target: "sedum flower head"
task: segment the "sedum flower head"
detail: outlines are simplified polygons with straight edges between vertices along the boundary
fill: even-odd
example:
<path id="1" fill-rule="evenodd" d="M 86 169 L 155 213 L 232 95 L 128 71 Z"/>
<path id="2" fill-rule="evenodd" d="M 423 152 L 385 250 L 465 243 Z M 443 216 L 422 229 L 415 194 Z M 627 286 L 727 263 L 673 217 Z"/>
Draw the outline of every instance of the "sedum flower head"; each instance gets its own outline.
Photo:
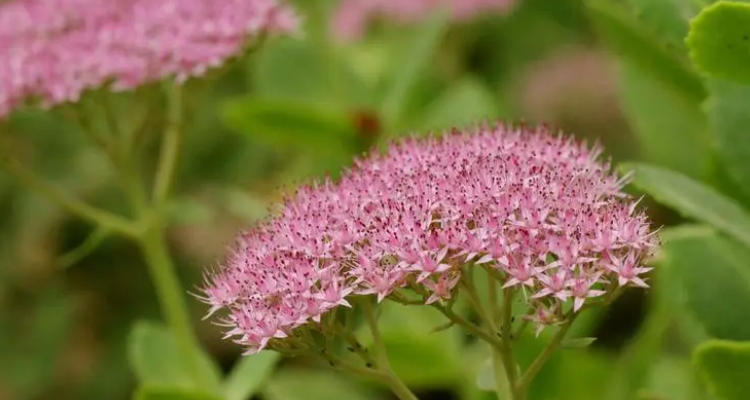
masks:
<path id="1" fill-rule="evenodd" d="M 279 214 L 243 234 L 221 268 L 208 274 L 202 297 L 211 307 L 209 315 L 221 309 L 229 310 L 222 322 L 230 328 L 227 334 L 253 352 L 278 342 L 303 326 L 313 326 L 332 309 L 351 306 L 355 296 L 398 299 L 406 289 L 418 294 L 425 304 L 450 301 L 458 294 L 458 283 L 467 268 L 487 268 L 505 289 L 522 291 L 532 311 L 528 315 L 542 327 L 555 324 L 564 306 L 577 312 L 587 301 L 626 285 L 647 287 L 643 274 L 649 270 L 640 263 L 655 250 L 658 238 L 650 232 L 647 217 L 635 209 L 636 202 L 620 191 L 625 182 L 612 173 L 608 164 L 596 161 L 601 151 L 549 133 L 545 127 L 534 128 L 498 126 L 422 139 L 410 139 L 391 146 L 385 154 L 375 154 L 357 162 L 336 184 L 328 180 L 298 189 L 295 196 L 287 200 Z"/>
<path id="2" fill-rule="evenodd" d="M 108 84 L 115 90 L 130 89 L 146 83 L 172 77 L 182 80 L 200 75 L 242 52 L 248 38 L 266 32 L 287 32 L 296 29 L 296 16 L 277 0 L 12 0 L 0 3 L 0 48 L 4 49 L 0 62 L 0 118 L 28 100 L 39 100 L 44 107 L 78 99 L 84 91 Z"/>
<path id="3" fill-rule="evenodd" d="M 517 0 L 412 0 L 408 1 L 396 0 L 342 0 L 340 5 L 335 14 L 333 23 L 336 34 L 343 38 L 354 39 L 361 36 L 370 22 L 378 17 L 401 23 L 411 23 L 421 20 L 440 7 L 445 7 L 450 13 L 453 20 L 458 21 L 469 20 L 487 12 L 496 13 L 508 13 Z"/>

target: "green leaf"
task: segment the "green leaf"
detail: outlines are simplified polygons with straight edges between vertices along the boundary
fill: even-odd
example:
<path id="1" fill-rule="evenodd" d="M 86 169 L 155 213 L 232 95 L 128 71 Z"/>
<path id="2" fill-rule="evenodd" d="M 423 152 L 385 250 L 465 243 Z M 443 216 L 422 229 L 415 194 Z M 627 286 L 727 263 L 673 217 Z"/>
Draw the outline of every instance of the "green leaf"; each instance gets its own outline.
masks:
<path id="1" fill-rule="evenodd" d="M 476 378 L 476 384 L 478 388 L 484 391 L 496 391 L 496 385 L 492 360 L 488 357 L 482 364 Z"/>
<path id="2" fill-rule="evenodd" d="M 714 135 L 717 150 L 723 164 L 727 169 L 730 175 L 747 196 L 750 192 L 750 165 L 747 161 L 750 157 L 750 135 L 748 129 L 750 125 L 750 86 L 746 86 L 732 82 L 723 81 L 716 79 L 710 79 L 708 86 L 710 95 L 706 104 L 706 110 L 711 128 Z"/>
<path id="3" fill-rule="evenodd" d="M 274 100 L 249 96 L 228 101 L 223 107 L 222 112 L 224 123 L 233 130 L 258 138 L 269 144 L 283 149 L 292 148 L 298 150 L 311 151 L 321 154 L 328 154 L 333 151 L 337 151 L 342 147 L 353 147 L 357 133 L 353 123 L 346 112 L 335 108 L 288 100 Z"/>
<path id="4" fill-rule="evenodd" d="M 268 201 L 242 189 L 241 188 L 225 188 L 220 191 L 220 198 L 226 210 L 236 217 L 240 218 L 247 223 L 251 223 L 267 216 L 268 214 L 270 205 Z"/>
<path id="5" fill-rule="evenodd" d="M 657 201 L 673 208 L 685 216 L 709 224 L 747 246 L 750 246 L 750 217 L 741 206 L 731 199 L 724 196 L 712 188 L 681 174 L 665 169 L 645 164 L 634 163 L 621 165 L 623 170 L 630 170 L 635 172 L 634 185 L 654 197 Z"/>
<path id="6" fill-rule="evenodd" d="M 710 388 L 714 394 L 725 400 L 746 400 L 750 391 L 750 346 L 750 342 L 737 342 L 718 340 L 713 340 L 703 344 L 694 351 L 693 357 L 695 363 L 708 382 Z"/>
<path id="7" fill-rule="evenodd" d="M 483 391 L 502 393 L 509 393 L 509 385 L 507 379 L 503 379 L 499 388 L 497 383 L 495 369 L 491 358 L 487 358 L 482 364 L 476 376 L 476 384 L 479 389 Z M 503 368 L 501 364 L 497 367 Z M 504 371 L 502 373 L 504 377 Z"/>
<path id="8" fill-rule="evenodd" d="M 280 358 L 280 354 L 272 351 L 263 351 L 259 353 L 251 356 L 244 356 L 232 370 L 224 383 L 223 391 L 224 395 L 224 400 L 246 400 L 252 397 L 270 377 L 272 372 Z"/>
<path id="9" fill-rule="evenodd" d="M 664 261 L 672 272 L 681 279 L 684 287 L 685 305 L 705 328 L 707 333 L 715 338 L 735 340 L 750 340 L 750 308 L 741 305 L 750 304 L 750 263 L 750 249 L 724 237 L 709 227 L 681 227 L 664 233 L 665 242 L 663 246 Z"/>
<path id="10" fill-rule="evenodd" d="M 664 48 L 651 36 L 639 29 L 637 22 L 623 10 L 609 2 L 597 0 L 586 0 L 587 10 L 592 21 L 610 48 L 623 58 L 645 71 L 649 71 L 656 79 L 689 97 L 696 99 L 701 99 L 705 97 L 705 90 L 700 79 L 688 63 L 684 62 L 674 53 Z"/>
<path id="11" fill-rule="evenodd" d="M 210 393 L 188 389 L 180 387 L 160 386 L 149 385 L 139 387 L 134 396 L 134 400 L 223 400 L 222 398 Z"/>
<path id="12" fill-rule="evenodd" d="M 685 47 L 684 39 L 688 32 L 688 21 L 698 10 L 695 4 L 688 1 L 680 0 L 629 0 L 629 2 L 636 13 L 637 17 L 642 24 L 648 28 L 650 32 L 669 48 L 677 48 L 681 49 Z"/>
<path id="13" fill-rule="evenodd" d="M 650 162 L 678 171 L 695 178 L 700 178 L 706 176 L 710 165 L 711 149 L 706 118 L 700 107 L 701 100 L 693 96 L 687 96 L 682 90 L 676 90 L 674 86 L 666 85 L 649 71 L 627 60 L 620 62 L 619 90 L 622 107 L 642 148 L 645 158 Z"/>
<path id="14" fill-rule="evenodd" d="M 416 387 L 432 387 L 437 384 L 446 387 L 459 383 L 462 378 L 461 359 L 461 330 L 456 328 L 434 333 L 431 330 L 445 322 L 445 318 L 436 309 L 403 306 L 399 304 L 388 302 L 380 306 L 381 312 L 379 322 L 383 339 L 387 349 L 391 366 L 399 377 L 408 385 Z"/>
<path id="15" fill-rule="evenodd" d="M 0 353 L 3 361 L 0 365 L 0 371 L 6 388 L 23 400 L 43 397 L 44 389 L 54 382 L 56 375 L 55 363 L 51 362 L 64 356 L 65 350 L 75 326 L 75 316 L 76 302 L 65 291 L 62 285 L 47 285 L 39 293 L 37 298 L 33 298 L 22 307 L 16 308 L 15 313 L 4 311 L 0 321 Z M 4 285 L 0 289 L 1 294 Z"/>
<path id="16" fill-rule="evenodd" d="M 658 362 L 661 354 L 665 335 L 679 313 L 675 313 L 675 309 L 679 309 L 679 304 L 674 298 L 676 293 L 682 292 L 682 285 L 680 275 L 676 275 L 674 266 L 666 262 L 661 258 L 651 275 L 649 302 L 646 317 L 643 321 L 638 333 L 619 354 L 613 373 L 608 385 L 607 400 L 631 400 L 636 396 L 636 391 L 644 387 Z M 675 230 L 666 228 L 662 233 L 663 240 L 667 242 Z"/>
<path id="17" fill-rule="evenodd" d="M 720 1 L 704 9 L 690 24 L 690 32 L 687 38 L 691 58 L 698 69 L 713 76 L 743 83 L 750 84 L 750 4 L 739 2 Z"/>
<path id="18" fill-rule="evenodd" d="M 591 351 L 565 352 L 561 353 L 561 364 L 555 376 L 556 385 L 554 390 L 555 398 L 562 400 L 601 399 L 607 398 L 604 394 L 615 370 L 616 361 L 609 352 Z"/>
<path id="19" fill-rule="evenodd" d="M 597 338 L 593 337 L 584 337 L 580 338 L 576 338 L 564 339 L 561 344 L 561 348 L 568 349 L 576 349 L 585 348 L 589 346 L 595 342 Z"/>
<path id="20" fill-rule="evenodd" d="M 403 109 L 411 89 L 422 74 L 424 68 L 428 65 L 429 61 L 440 44 L 447 29 L 449 20 L 449 14 L 443 10 L 438 10 L 417 28 L 410 38 L 399 61 L 400 66 L 393 75 L 381 103 L 380 110 L 388 126 L 395 126 L 399 124 Z"/>
<path id="21" fill-rule="evenodd" d="M 500 393 L 507 395 L 510 393 L 510 386 L 508 380 L 504 378 L 499 384 L 497 382 L 495 368 L 493 364 L 492 358 L 487 358 L 482 364 L 476 376 L 476 385 L 480 390 L 485 391 Z M 496 366 L 503 371 L 499 371 L 501 376 L 505 377 L 505 370 L 501 363 Z"/>
<path id="22" fill-rule="evenodd" d="M 263 398 L 267 400 L 309 400 L 313 399 L 338 400 L 376 400 L 378 397 L 356 381 L 332 371 L 320 370 L 291 369 L 279 372 L 270 380 L 263 390 Z"/>
<path id="23" fill-rule="evenodd" d="M 128 357 L 139 382 L 148 385 L 159 385 L 191 389 L 198 388 L 200 383 L 193 381 L 188 366 L 188 362 L 178 348 L 174 337 L 169 329 L 165 326 L 158 324 L 144 321 L 140 321 L 135 324 L 131 332 L 128 343 Z M 210 386 L 201 389 L 213 391 L 218 389 L 221 376 L 219 368 L 209 356 L 202 351 L 196 349 L 200 354 L 202 362 L 200 367 Z"/>
<path id="24" fill-rule="evenodd" d="M 332 60 L 328 58 L 337 56 L 327 51 L 321 51 L 317 42 L 310 40 L 301 40 L 286 38 L 280 38 L 265 45 L 255 63 L 255 70 L 252 76 L 252 82 L 255 93 L 263 97 L 308 103 L 344 106 L 363 102 L 367 92 L 362 83 L 352 72 L 343 61 L 334 60 L 337 74 L 332 74 L 330 69 Z"/>
<path id="25" fill-rule="evenodd" d="M 484 120 L 492 120 L 500 116 L 499 108 L 496 99 L 486 86 L 475 79 L 465 78 L 450 86 L 435 101 L 428 105 L 425 113 L 416 127 L 419 131 L 443 130 L 451 128 L 464 126 Z"/>
<path id="26" fill-rule="evenodd" d="M 663 356 L 655 361 L 647 385 L 647 391 L 639 393 L 639 399 L 645 400 L 650 399 L 668 399 L 681 400 L 696 399 L 701 397 L 696 397 L 699 391 L 700 387 L 696 385 L 695 372 L 691 365 L 690 360 L 671 356 Z"/>

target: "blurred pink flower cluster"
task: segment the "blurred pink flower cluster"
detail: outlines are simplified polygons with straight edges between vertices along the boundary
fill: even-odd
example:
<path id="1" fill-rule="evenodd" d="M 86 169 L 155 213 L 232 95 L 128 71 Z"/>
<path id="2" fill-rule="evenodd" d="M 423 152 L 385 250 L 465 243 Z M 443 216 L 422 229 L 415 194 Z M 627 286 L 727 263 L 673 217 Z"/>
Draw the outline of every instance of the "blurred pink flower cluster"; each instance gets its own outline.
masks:
<path id="1" fill-rule="evenodd" d="M 287 32 L 297 29 L 296 14 L 276 0 L 11 0 L 0 4 L 0 118 L 28 99 L 37 99 L 43 107 L 77 100 L 85 90 L 111 84 L 112 90 L 126 90 L 171 76 L 181 80 L 199 75 L 241 52 L 249 37 L 265 32 Z"/>
<path id="2" fill-rule="evenodd" d="M 335 33 L 340 37 L 346 39 L 355 39 L 361 36 L 369 23 L 376 18 L 380 18 L 401 23 L 412 23 L 423 19 L 443 6 L 447 10 L 455 21 L 462 21 L 471 19 L 486 13 L 505 13 L 509 11 L 517 0 L 376 0 L 342 0 L 336 12 L 333 22 Z"/>
<path id="3" fill-rule="evenodd" d="M 489 268 L 502 278 L 503 288 L 522 288 L 536 313 L 535 321 L 542 327 L 555 323 L 563 304 L 571 304 L 576 312 L 587 300 L 624 285 L 647 286 L 642 275 L 649 270 L 640 264 L 654 251 L 659 239 L 650 231 L 648 217 L 635 209 L 637 203 L 620 191 L 625 182 L 610 172 L 610 165 L 596 161 L 601 151 L 551 133 L 545 128 L 516 128 L 499 125 L 435 138 L 408 140 L 392 146 L 385 155 L 375 154 L 359 162 L 336 183 L 327 181 L 298 189 L 277 216 L 241 235 L 221 269 L 209 273 L 201 298 L 211 306 L 209 316 L 222 308 L 229 311 L 222 322 L 231 329 L 226 333 L 252 352 L 266 347 L 271 340 L 288 336 L 294 329 L 321 318 L 327 311 L 340 306 L 349 307 L 352 295 L 373 295 L 380 301 L 404 287 L 422 295 L 426 304 L 454 298 L 464 265 L 472 264 Z"/>

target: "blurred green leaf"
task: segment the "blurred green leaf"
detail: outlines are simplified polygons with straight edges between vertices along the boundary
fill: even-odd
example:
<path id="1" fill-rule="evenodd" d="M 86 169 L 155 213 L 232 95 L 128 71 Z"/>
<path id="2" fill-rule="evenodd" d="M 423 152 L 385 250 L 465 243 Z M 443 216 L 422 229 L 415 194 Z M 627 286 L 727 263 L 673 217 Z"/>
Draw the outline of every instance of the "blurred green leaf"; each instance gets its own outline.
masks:
<path id="1" fill-rule="evenodd" d="M 743 83 L 750 84 L 750 3 L 721 1 L 703 9 L 690 25 L 690 32 L 687 38 L 687 43 L 690 49 L 690 56 L 697 67 L 702 71 L 713 76 Z"/>
<path id="2" fill-rule="evenodd" d="M 739 340 L 750 340 L 750 308 L 739 305 L 750 304 L 750 266 L 746 260 L 750 260 L 750 249 L 722 236 L 710 227 L 682 227 L 665 234 L 665 242 L 663 246 L 664 261 L 683 282 L 686 306 L 711 336 L 722 339 Z"/>
<path id="3" fill-rule="evenodd" d="M 716 395 L 725 400 L 746 400 L 750 391 L 750 346 L 750 342 L 735 342 L 719 340 L 713 340 L 703 344 L 696 349 L 693 356 L 698 367 L 707 380 L 710 388 Z"/>
<path id="4" fill-rule="evenodd" d="M 660 258 L 651 275 L 649 285 L 651 286 L 646 316 L 636 336 L 631 339 L 618 355 L 611 374 L 612 379 L 608 383 L 606 400 L 632 400 L 638 390 L 646 386 L 651 375 L 661 356 L 665 337 L 674 320 L 680 313 L 674 311 L 681 310 L 675 296 L 683 290 L 680 277 L 675 270 L 681 267 Z M 663 230 L 662 239 L 668 242 L 672 228 Z"/>
<path id="5" fill-rule="evenodd" d="M 675 357 L 663 357 L 656 361 L 653 365 L 647 385 L 645 390 L 639 393 L 639 399 L 668 399 L 681 400 L 700 399 L 699 387 L 696 385 L 695 372 L 689 360 Z"/>
<path id="6" fill-rule="evenodd" d="M 280 358 L 280 354 L 272 351 L 263 351 L 259 353 L 251 356 L 243 356 L 232 370 L 226 379 L 223 386 L 224 400 L 247 400 L 257 393 L 270 377 L 272 372 Z"/>
<path id="7" fill-rule="evenodd" d="M 479 389 L 483 391 L 487 391 L 491 392 L 509 394 L 510 386 L 507 379 L 502 379 L 499 385 L 496 378 L 495 368 L 491 358 L 487 358 L 478 371 L 476 378 L 476 384 Z M 502 369 L 501 375 L 505 378 L 505 370 L 501 363 L 496 366 Z"/>
<path id="8" fill-rule="evenodd" d="M 559 400 L 605 399 L 606 388 L 615 369 L 616 361 L 609 353 L 592 350 L 590 351 L 566 351 L 561 354 L 560 366 L 555 377 L 557 383 L 554 392 Z"/>
<path id="9" fill-rule="evenodd" d="M 476 378 L 476 384 L 479 389 L 486 391 L 496 391 L 496 384 L 494 376 L 494 371 L 491 359 L 487 358 L 482 364 Z"/>
<path id="10" fill-rule="evenodd" d="M 564 339 L 561 344 L 561 348 L 566 349 L 576 349 L 585 348 L 589 346 L 595 342 L 597 338 L 593 337 L 584 337 L 580 338 L 576 338 Z"/>
<path id="11" fill-rule="evenodd" d="M 442 130 L 464 126 L 481 121 L 491 121 L 500 115 L 496 99 L 486 86 L 474 78 L 465 78 L 449 86 L 437 99 L 427 106 L 426 110 L 416 127 L 419 131 Z"/>
<path id="12" fill-rule="evenodd" d="M 448 27 L 449 17 L 448 13 L 443 10 L 437 10 L 432 15 L 419 25 L 412 35 L 399 60 L 401 67 L 397 69 L 391 78 L 380 106 L 380 111 L 388 126 L 397 128 L 401 120 L 403 108 L 413 86 L 420 77 L 440 44 Z"/>
<path id="13" fill-rule="evenodd" d="M 750 86 L 710 78 L 708 85 L 710 95 L 706 104 L 706 110 L 718 153 L 723 164 L 731 176 L 745 195 L 750 195 L 750 165 L 747 161 L 750 157 L 750 136 L 748 129 L 750 125 Z M 750 49 L 750 41 L 747 48 Z M 750 70 L 750 64 L 746 67 Z"/>
<path id="14" fill-rule="evenodd" d="M 673 48 L 685 48 L 684 39 L 688 32 L 688 19 L 698 11 L 696 5 L 688 1 L 680 0 L 628 0 L 634 10 L 639 20 L 663 43 L 668 47 Z"/>
<path id="15" fill-rule="evenodd" d="M 705 90 L 700 79 L 689 66 L 673 53 L 661 46 L 652 36 L 645 33 L 640 29 L 637 23 L 626 11 L 611 2 L 596 0 L 586 0 L 587 9 L 593 22 L 609 47 L 621 57 L 631 63 L 652 74 L 655 79 L 671 86 L 673 90 L 680 92 L 686 97 L 700 100 L 705 97 Z"/>
<path id="16" fill-rule="evenodd" d="M 355 104 L 359 103 L 366 92 L 361 82 L 345 67 L 344 63 L 336 64 L 338 74 L 332 75 L 329 70 L 329 60 L 325 58 L 332 55 L 320 51 L 312 41 L 281 38 L 265 45 L 255 63 L 255 68 L 252 80 L 254 90 L 259 96 L 305 103 L 322 104 L 336 104 L 340 106 Z"/>
<path id="17" fill-rule="evenodd" d="M 628 163 L 621 166 L 622 170 L 635 172 L 634 185 L 654 197 L 657 201 L 673 208 L 684 216 L 709 224 L 750 247 L 750 217 L 743 208 L 733 200 L 724 196 L 712 188 L 679 173 L 651 165 L 636 163 Z"/>
<path id="18" fill-rule="evenodd" d="M 128 343 L 128 354 L 129 360 L 140 383 L 151 385 L 162 385 L 172 387 L 195 389 L 199 383 L 192 381 L 188 367 L 188 362 L 180 352 L 171 331 L 164 325 L 143 321 L 139 321 L 134 326 L 131 332 Z M 221 377 L 220 369 L 207 354 L 201 351 L 200 355 L 202 359 L 202 370 L 212 383 L 212 388 L 201 388 L 207 390 L 218 390 Z"/>
<path id="19" fill-rule="evenodd" d="M 221 199 L 227 209 L 234 215 L 244 220 L 248 223 L 258 220 L 268 215 L 269 205 L 267 201 L 239 188 L 227 188 L 221 191 Z"/>
<path id="20" fill-rule="evenodd" d="M 479 389 L 483 391 L 506 393 L 509 388 L 507 379 L 502 380 L 500 390 L 498 390 L 498 385 L 495 378 L 495 372 L 491 357 L 487 358 L 482 364 L 476 376 L 476 384 Z M 502 365 L 500 365 L 501 369 Z"/>
<path id="21" fill-rule="evenodd" d="M 700 107 L 700 100 L 693 96 L 686 96 L 684 92 L 662 82 L 652 72 L 641 67 L 628 60 L 624 60 L 620 63 L 619 86 L 620 99 L 623 109 L 637 137 L 645 157 L 648 161 L 678 171 L 695 178 L 704 178 L 709 169 L 711 152 L 706 118 Z"/>
<path id="22" fill-rule="evenodd" d="M 65 348 L 75 321 L 74 316 L 74 304 L 62 287 L 57 285 L 53 287 L 47 287 L 28 309 L 28 321 L 10 321 L 4 316 L 0 318 L 0 330 L 7 341 L 0 344 L 2 360 L 0 364 L 3 380 L 20 399 L 33 399 L 38 397 L 55 376 L 56 364 L 49 361 L 60 358 Z"/>
<path id="23" fill-rule="evenodd" d="M 461 331 L 455 328 L 435 333 L 431 332 L 435 327 L 445 323 L 445 319 L 436 309 L 404 306 L 395 303 L 387 302 L 379 306 L 382 312 L 379 320 L 382 336 L 387 349 L 391 366 L 399 377 L 408 385 L 418 387 L 439 387 L 449 388 L 460 383 L 463 375 L 461 365 Z"/>
<path id="24" fill-rule="evenodd" d="M 208 205 L 197 200 L 186 196 L 172 198 L 167 205 L 166 215 L 170 222 L 176 224 L 209 224 L 214 220 L 215 214 L 215 210 Z"/>
<path id="25" fill-rule="evenodd" d="M 356 383 L 358 381 L 343 377 L 332 371 L 318 370 L 291 369 L 276 373 L 263 390 L 263 398 L 267 400 L 309 400 L 313 399 L 338 400 L 376 400 L 376 396 L 364 386 Z"/>
<path id="26" fill-rule="evenodd" d="M 148 386 L 142 386 L 138 388 L 134 396 L 134 400 L 222 400 L 222 398 L 210 393 L 187 389 L 181 387 L 159 386 L 150 385 Z"/>
<path id="27" fill-rule="evenodd" d="M 248 96 L 231 100 L 224 105 L 222 112 L 225 124 L 234 130 L 263 140 L 268 144 L 283 148 L 292 148 L 326 154 L 344 147 L 352 146 L 357 134 L 353 122 L 346 112 L 332 108 L 298 101 L 276 100 Z"/>

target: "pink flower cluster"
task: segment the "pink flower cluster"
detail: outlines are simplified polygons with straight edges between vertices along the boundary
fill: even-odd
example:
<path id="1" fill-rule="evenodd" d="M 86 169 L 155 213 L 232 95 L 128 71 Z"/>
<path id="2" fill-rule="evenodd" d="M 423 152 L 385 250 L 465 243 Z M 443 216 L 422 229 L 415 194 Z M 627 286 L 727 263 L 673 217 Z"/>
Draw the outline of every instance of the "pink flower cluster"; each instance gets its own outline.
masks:
<path id="1" fill-rule="evenodd" d="M 453 20 L 458 21 L 469 20 L 487 12 L 496 13 L 508 13 L 517 0 L 411 0 L 407 1 L 401 0 L 342 0 L 340 5 L 336 12 L 333 22 L 334 31 L 340 37 L 347 39 L 355 39 L 361 37 L 369 23 L 374 19 L 380 18 L 401 23 L 412 23 L 423 19 L 442 7 L 449 11 Z"/>
<path id="2" fill-rule="evenodd" d="M 208 69 L 219 65 L 242 51 L 248 37 L 264 32 L 287 32 L 296 29 L 296 15 L 276 0 L 10 0 L 0 4 L 0 118 L 28 100 L 39 100 L 44 107 L 78 99 L 84 91 L 108 84 L 115 90 L 124 90 L 169 77 L 175 77 L 179 80 L 201 75 Z"/>
<path id="3" fill-rule="evenodd" d="M 374 295 L 380 301 L 402 288 L 411 288 L 424 295 L 426 304 L 455 297 L 463 265 L 472 264 L 494 269 L 502 278 L 503 288 L 523 288 L 541 326 L 554 323 L 553 310 L 571 302 L 577 311 L 587 300 L 622 285 L 647 286 L 642 275 L 649 270 L 640 264 L 655 249 L 658 238 L 650 232 L 647 217 L 634 209 L 637 203 L 619 190 L 625 182 L 610 172 L 610 166 L 596 161 L 600 151 L 550 133 L 543 127 L 532 129 L 501 126 L 477 128 L 474 132 L 447 134 L 439 138 L 411 139 L 392 146 L 385 155 L 375 154 L 359 162 L 336 183 L 328 181 L 298 189 L 294 198 L 288 200 L 279 215 L 241 235 L 231 255 L 219 270 L 208 274 L 202 297 L 211 307 L 209 315 L 223 308 L 229 311 L 224 322 L 232 329 L 226 334 L 253 351 L 264 348 L 272 338 L 284 338 L 296 328 L 316 320 L 332 308 L 351 305 L 348 300 L 353 295 Z"/>

